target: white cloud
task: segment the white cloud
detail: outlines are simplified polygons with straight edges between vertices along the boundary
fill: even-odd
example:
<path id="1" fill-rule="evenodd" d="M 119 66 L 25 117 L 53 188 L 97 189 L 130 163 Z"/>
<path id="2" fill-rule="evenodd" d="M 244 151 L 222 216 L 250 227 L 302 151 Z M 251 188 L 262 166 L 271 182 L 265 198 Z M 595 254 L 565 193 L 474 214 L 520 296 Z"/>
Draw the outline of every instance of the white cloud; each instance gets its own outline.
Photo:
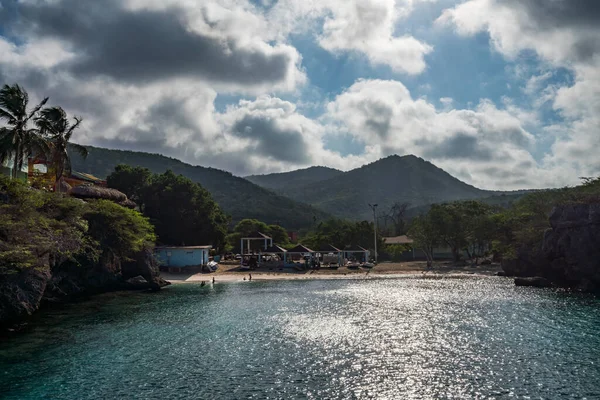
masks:
<path id="1" fill-rule="evenodd" d="M 436 1 L 434 0 L 334 0 L 327 2 L 310 0 L 300 2 L 293 0 L 281 0 L 270 13 L 270 19 L 285 35 L 289 32 L 306 32 L 312 29 L 323 29 L 317 36 L 318 43 L 325 49 L 333 53 L 354 52 L 365 55 L 373 65 L 388 65 L 395 71 L 413 75 L 422 73 L 426 67 L 424 57 L 432 51 L 433 47 L 408 34 L 396 35 L 395 31 L 400 21 L 411 13 L 415 3 L 422 1 Z M 314 25 L 322 20 L 322 26 Z"/>
<path id="2" fill-rule="evenodd" d="M 543 159 L 545 168 L 552 169 L 556 180 L 553 186 L 565 183 L 574 184 L 580 175 L 600 175 L 600 164 L 597 160 L 597 149 L 599 144 L 600 119 L 597 114 L 600 107 L 600 12 L 600 3 L 595 0 L 561 0 L 545 1 L 531 0 L 526 2 L 514 0 L 469 0 L 451 9 L 445 10 L 438 20 L 439 24 L 450 24 L 456 27 L 458 34 L 471 35 L 483 31 L 489 32 L 492 47 L 510 59 L 515 59 L 522 51 L 531 50 L 550 66 L 567 68 L 574 74 L 575 82 L 572 86 L 560 86 L 555 83 L 544 84 L 552 75 L 551 71 L 531 76 L 524 89 L 525 93 L 533 97 L 534 108 L 549 102 L 564 120 L 559 129 L 554 125 L 543 130 L 556 139 L 549 153 Z"/>

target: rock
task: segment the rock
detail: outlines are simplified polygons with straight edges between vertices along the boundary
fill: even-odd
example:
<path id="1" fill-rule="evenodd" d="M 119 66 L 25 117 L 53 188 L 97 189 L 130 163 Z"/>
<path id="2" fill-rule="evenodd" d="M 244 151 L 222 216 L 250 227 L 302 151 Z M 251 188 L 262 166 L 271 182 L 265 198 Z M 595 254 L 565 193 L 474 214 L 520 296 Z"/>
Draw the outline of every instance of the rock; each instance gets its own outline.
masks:
<path id="1" fill-rule="evenodd" d="M 520 277 L 522 278 L 517 277 L 515 280 L 515 286 L 528 286 L 542 288 L 553 287 L 552 283 L 547 279 L 542 277 Z"/>
<path id="2" fill-rule="evenodd" d="M 140 275 L 137 276 L 129 279 L 126 282 L 131 285 L 147 285 L 148 283 L 148 282 L 145 278 Z"/>
<path id="3" fill-rule="evenodd" d="M 43 297 L 50 275 L 47 268 L 32 268 L 18 273 L 10 274 L 0 275 L 0 326 L 8 326 L 19 321 L 35 312 L 39 307 Z"/>

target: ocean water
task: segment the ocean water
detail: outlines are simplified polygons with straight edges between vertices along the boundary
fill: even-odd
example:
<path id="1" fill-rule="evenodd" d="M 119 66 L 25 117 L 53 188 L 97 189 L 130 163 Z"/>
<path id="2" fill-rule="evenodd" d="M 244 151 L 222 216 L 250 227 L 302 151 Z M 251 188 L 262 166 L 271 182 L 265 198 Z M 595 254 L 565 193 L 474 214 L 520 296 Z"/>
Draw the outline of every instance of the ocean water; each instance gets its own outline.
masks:
<path id="1" fill-rule="evenodd" d="M 0 343 L 0 398 L 7 399 L 348 399 L 536 398 L 600 399 L 600 301 L 595 297 L 514 286 L 509 279 L 494 277 L 441 278 L 435 279 L 409 278 L 394 279 L 245 282 L 201 286 L 193 284 L 173 285 L 158 293 L 116 293 L 41 313 L 28 332 Z"/>

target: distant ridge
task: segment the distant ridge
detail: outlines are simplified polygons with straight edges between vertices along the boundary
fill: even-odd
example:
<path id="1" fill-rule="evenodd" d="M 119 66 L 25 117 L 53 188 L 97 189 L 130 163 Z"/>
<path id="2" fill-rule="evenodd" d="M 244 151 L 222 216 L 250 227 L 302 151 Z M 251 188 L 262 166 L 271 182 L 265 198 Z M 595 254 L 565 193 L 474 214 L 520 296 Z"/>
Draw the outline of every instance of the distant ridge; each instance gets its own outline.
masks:
<path id="1" fill-rule="evenodd" d="M 482 190 L 459 180 L 430 162 L 413 155 L 398 156 L 393 155 L 347 172 L 338 171 L 330 177 L 315 178 L 313 171 L 301 170 L 280 174 L 274 179 L 273 174 L 250 177 L 254 182 L 261 184 L 266 181 L 271 188 L 286 196 L 312 205 L 338 217 L 352 219 L 373 219 L 368 203 L 378 203 L 380 212 L 384 212 L 396 202 L 409 203 L 411 207 L 420 207 L 434 203 L 458 200 L 486 198 L 506 193 Z M 295 184 L 309 179 L 309 184 Z M 277 181 L 277 188 L 273 182 Z"/>
<path id="2" fill-rule="evenodd" d="M 279 192 L 284 192 L 288 189 L 293 187 L 311 184 L 336 177 L 342 175 L 344 172 L 332 168 L 320 166 L 315 166 L 304 169 L 301 169 L 284 173 L 274 173 L 263 175 L 253 175 L 247 176 L 244 178 L 260 186 Z"/>
<path id="3" fill-rule="evenodd" d="M 316 221 L 327 219 L 330 215 L 311 206 L 282 196 L 242 178 L 235 176 L 228 172 L 219 169 L 190 165 L 175 159 L 157 154 L 119 150 L 114 150 L 91 146 L 86 146 L 89 151 L 88 157 L 84 160 L 75 152 L 71 152 L 73 168 L 78 171 L 88 172 L 103 179 L 110 174 L 118 164 L 125 164 L 144 167 L 155 173 L 162 173 L 170 169 L 197 182 L 210 191 L 213 197 L 226 213 L 231 215 L 234 223 L 244 218 L 256 218 L 268 224 L 279 224 L 288 229 L 294 230 L 312 227 Z"/>

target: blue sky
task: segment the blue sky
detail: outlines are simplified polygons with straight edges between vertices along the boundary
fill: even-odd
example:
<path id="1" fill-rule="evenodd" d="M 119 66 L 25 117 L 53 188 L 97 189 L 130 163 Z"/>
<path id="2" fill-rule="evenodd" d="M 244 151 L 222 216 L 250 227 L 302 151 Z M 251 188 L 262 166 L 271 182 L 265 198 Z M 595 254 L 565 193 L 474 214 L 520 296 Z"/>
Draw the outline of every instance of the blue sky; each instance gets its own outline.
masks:
<path id="1" fill-rule="evenodd" d="M 392 154 L 414 154 L 429 160 L 467 182 L 483 188 L 502 189 L 561 186 L 577 183 L 579 177 L 598 175 L 600 167 L 593 150 L 598 144 L 600 94 L 600 6 L 592 0 L 555 0 L 334 0 L 330 2 L 282 0 L 209 0 L 195 4 L 181 0 L 104 0 L 83 4 L 78 0 L 32 1 L 0 0 L 0 83 L 22 83 L 34 99 L 48 96 L 72 115 L 84 116 L 85 123 L 76 135 L 81 143 L 162 153 L 195 164 L 221 168 L 239 175 L 285 171 L 317 164 L 348 170 Z"/>

